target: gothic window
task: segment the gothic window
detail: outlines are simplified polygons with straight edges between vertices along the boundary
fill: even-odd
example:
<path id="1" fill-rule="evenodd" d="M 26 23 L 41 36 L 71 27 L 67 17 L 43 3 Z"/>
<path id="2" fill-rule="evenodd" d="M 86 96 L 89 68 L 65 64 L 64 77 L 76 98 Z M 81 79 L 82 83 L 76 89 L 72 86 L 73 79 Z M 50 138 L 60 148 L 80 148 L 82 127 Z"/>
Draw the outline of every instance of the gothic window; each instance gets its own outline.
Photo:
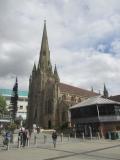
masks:
<path id="1" fill-rule="evenodd" d="M 53 111 L 52 101 L 50 100 L 48 100 L 48 112 L 50 115 Z"/>
<path id="2" fill-rule="evenodd" d="M 71 101 L 75 101 L 73 100 L 75 99 L 73 95 L 71 98 Z"/>
<path id="3" fill-rule="evenodd" d="M 64 123 L 66 119 L 66 115 L 64 110 L 62 113 L 62 120 Z"/>
<path id="4" fill-rule="evenodd" d="M 52 102 L 53 101 L 50 100 L 46 101 L 45 108 L 45 113 L 48 114 L 52 114 L 53 113 L 53 109 Z"/>
<path id="5" fill-rule="evenodd" d="M 79 97 L 78 102 L 81 102 L 81 98 L 80 99 Z"/>
<path id="6" fill-rule="evenodd" d="M 62 97 L 62 100 L 66 100 L 66 96 L 65 93 Z"/>

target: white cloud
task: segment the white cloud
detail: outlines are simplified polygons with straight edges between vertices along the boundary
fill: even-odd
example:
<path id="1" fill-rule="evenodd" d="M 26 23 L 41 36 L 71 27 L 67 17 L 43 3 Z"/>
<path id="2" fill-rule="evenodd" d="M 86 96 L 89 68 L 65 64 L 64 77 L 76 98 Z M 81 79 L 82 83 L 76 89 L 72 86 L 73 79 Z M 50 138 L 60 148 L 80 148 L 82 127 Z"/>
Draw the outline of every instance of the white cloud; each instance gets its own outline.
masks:
<path id="1" fill-rule="evenodd" d="M 119 94 L 120 92 L 119 88 L 120 84 L 119 80 L 120 78 L 120 39 L 120 0 L 111 0 L 107 1 L 103 0 L 75 0 L 77 1 L 69 0 L 50 0 L 22 0 L 22 2 L 19 0 L 0 0 L 0 23 L 1 21 L 0 30 L 0 48 L 1 52 L 0 67 L 0 87 L 11 88 L 11 84 L 14 84 L 13 77 L 18 76 L 19 86 L 20 89 L 28 89 L 28 81 L 34 62 L 38 62 L 44 18 L 47 20 L 47 25 L 49 44 L 51 52 L 52 65 L 57 64 L 61 81 L 85 88 L 91 88 L 92 85 L 97 91 L 103 89 L 103 84 L 105 81 L 111 94 Z"/>

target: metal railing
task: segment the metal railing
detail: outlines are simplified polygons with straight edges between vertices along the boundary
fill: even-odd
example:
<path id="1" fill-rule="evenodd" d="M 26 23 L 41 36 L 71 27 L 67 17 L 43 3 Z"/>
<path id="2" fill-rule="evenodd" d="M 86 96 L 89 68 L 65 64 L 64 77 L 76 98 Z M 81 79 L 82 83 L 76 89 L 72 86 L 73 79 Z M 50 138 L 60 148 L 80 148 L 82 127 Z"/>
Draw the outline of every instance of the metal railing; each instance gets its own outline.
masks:
<path id="1" fill-rule="evenodd" d="M 120 121 L 120 115 L 109 115 L 111 116 L 107 115 L 109 116 L 105 115 L 106 116 L 101 116 L 97 117 L 99 116 L 93 117 L 82 118 L 76 119 L 77 122 L 82 123 L 87 123 L 100 122 L 115 122 Z"/>

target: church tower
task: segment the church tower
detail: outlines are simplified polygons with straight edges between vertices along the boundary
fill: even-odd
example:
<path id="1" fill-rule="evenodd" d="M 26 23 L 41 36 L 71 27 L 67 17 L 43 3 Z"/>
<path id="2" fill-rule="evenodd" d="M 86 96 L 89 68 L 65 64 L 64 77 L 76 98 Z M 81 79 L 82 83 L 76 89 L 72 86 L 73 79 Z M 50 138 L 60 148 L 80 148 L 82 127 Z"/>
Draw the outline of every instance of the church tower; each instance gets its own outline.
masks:
<path id="1" fill-rule="evenodd" d="M 58 85 L 60 81 L 59 78 L 57 71 L 57 67 L 55 66 L 54 72 L 52 71 L 52 67 L 50 59 L 50 53 L 48 41 L 46 25 L 46 21 L 44 21 L 44 25 L 42 38 L 40 54 L 39 61 L 37 67 L 34 63 L 32 74 L 30 77 L 29 82 L 29 86 L 28 105 L 28 110 L 27 123 L 29 128 L 33 128 L 33 124 L 35 124 L 40 127 L 47 128 L 51 128 L 56 126 L 57 125 L 57 121 L 56 116 L 58 108 L 57 109 L 58 103 Z"/>
<path id="2" fill-rule="evenodd" d="M 93 92 L 95 91 L 90 91 L 75 87 L 67 84 L 61 83 L 60 84 L 60 79 L 57 71 L 57 67 L 56 64 L 53 70 L 52 67 L 50 57 L 50 53 L 48 41 L 46 25 L 46 21 L 44 21 L 44 25 L 42 39 L 40 53 L 38 64 L 34 64 L 32 72 L 29 79 L 29 91 L 28 98 L 27 119 L 27 128 L 32 129 L 34 123 L 37 126 L 45 128 L 54 128 L 62 126 L 66 126 L 68 122 L 68 110 L 71 105 L 78 103 L 87 98 L 95 95 L 97 94 Z"/>

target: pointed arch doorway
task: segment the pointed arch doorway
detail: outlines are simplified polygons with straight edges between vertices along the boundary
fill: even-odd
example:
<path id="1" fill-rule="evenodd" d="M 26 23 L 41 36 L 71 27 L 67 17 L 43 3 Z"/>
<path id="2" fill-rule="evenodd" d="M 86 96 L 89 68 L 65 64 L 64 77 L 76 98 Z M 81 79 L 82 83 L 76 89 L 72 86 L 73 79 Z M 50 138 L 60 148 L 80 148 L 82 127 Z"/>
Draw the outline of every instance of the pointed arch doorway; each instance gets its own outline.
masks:
<path id="1" fill-rule="evenodd" d="M 51 129 L 52 125 L 51 120 L 49 120 L 48 123 L 48 129 Z"/>

